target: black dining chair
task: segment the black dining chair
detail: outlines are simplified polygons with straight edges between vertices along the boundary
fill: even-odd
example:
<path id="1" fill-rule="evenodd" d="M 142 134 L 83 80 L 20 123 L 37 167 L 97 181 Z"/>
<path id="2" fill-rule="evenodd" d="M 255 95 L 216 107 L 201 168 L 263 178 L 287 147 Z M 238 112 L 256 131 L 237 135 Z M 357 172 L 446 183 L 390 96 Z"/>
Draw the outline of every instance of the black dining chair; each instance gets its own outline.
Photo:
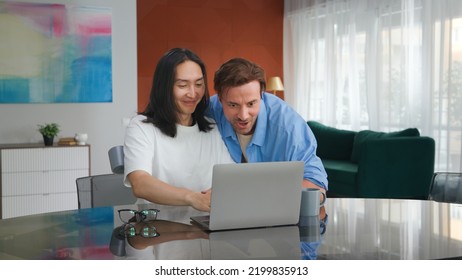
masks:
<path id="1" fill-rule="evenodd" d="M 137 199 L 133 194 L 131 188 L 126 187 L 123 183 L 123 174 L 104 174 L 98 175 L 77 178 L 76 180 L 78 199 L 78 203 L 79 209 L 119 205 L 125 205 L 134 204 Z"/>
<path id="2" fill-rule="evenodd" d="M 108 153 L 111 169 L 113 173 L 118 174 L 123 174 L 124 172 L 124 147 L 121 145 L 117 146 L 115 146 L 110 149 L 109 149 Z"/>
<path id="3" fill-rule="evenodd" d="M 111 169 L 114 174 L 105 174 L 78 178 L 76 179 L 79 209 L 84 208 L 89 208 L 107 206 L 134 204 L 137 199 L 130 188 L 126 187 L 123 182 L 124 175 L 124 159 L 123 146 L 113 146 L 108 152 Z"/>
<path id="4" fill-rule="evenodd" d="M 462 173 L 448 172 L 436 172 L 433 177 L 430 189 L 429 199 L 434 201 L 441 202 L 454 203 L 458 203 L 462 204 Z"/>

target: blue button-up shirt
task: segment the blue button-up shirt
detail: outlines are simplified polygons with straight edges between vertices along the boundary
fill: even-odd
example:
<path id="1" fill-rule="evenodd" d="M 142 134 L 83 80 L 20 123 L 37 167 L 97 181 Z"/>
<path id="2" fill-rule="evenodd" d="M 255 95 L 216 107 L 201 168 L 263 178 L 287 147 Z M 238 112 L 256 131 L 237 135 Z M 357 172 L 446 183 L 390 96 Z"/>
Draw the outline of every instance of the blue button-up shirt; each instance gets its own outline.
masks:
<path id="1" fill-rule="evenodd" d="M 262 99 L 254 133 L 246 149 L 247 162 L 295 161 L 301 161 L 305 162 L 304 179 L 308 180 L 317 185 L 321 186 L 327 190 L 327 176 L 321 160 L 316 154 L 317 142 L 311 130 L 303 118 L 285 102 L 272 94 L 264 93 Z M 238 138 L 232 126 L 223 113 L 223 108 L 221 103 L 218 98 L 218 94 L 210 97 L 210 104 L 208 113 L 216 122 L 223 139 L 232 157 L 235 162 L 241 162 L 242 158 L 242 153 Z"/>

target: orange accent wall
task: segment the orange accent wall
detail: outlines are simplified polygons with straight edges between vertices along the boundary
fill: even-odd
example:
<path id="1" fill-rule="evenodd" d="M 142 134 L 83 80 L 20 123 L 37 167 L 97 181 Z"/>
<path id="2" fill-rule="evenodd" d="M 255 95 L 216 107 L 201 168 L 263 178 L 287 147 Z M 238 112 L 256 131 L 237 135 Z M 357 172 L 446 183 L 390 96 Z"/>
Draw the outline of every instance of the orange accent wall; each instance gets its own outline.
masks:
<path id="1" fill-rule="evenodd" d="M 137 0 L 138 97 L 138 110 L 143 110 L 148 103 L 153 73 L 158 60 L 165 52 L 174 47 L 183 47 L 191 49 L 206 63 L 208 78 L 209 90 L 213 95 L 213 76 L 215 71 L 222 63 L 234 57 L 242 57 L 254 61 L 265 69 L 267 78 L 274 76 L 283 76 L 283 54 L 282 50 L 283 40 L 283 18 L 284 0 Z M 278 96 L 283 97 L 283 92 L 278 92 Z"/>

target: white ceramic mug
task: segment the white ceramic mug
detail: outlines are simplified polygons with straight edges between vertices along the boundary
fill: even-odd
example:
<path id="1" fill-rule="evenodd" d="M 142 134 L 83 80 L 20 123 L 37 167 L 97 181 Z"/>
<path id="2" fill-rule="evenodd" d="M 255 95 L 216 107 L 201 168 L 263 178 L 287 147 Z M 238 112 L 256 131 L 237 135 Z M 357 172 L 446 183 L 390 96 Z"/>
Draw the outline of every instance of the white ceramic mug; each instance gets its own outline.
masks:
<path id="1" fill-rule="evenodd" d="M 300 215 L 303 216 L 315 216 L 319 215 L 320 207 L 324 205 L 326 198 L 325 194 L 318 189 L 314 188 L 303 188 L 302 191 L 302 198 L 300 211 Z M 321 201 L 321 197 L 322 195 L 322 199 Z"/>

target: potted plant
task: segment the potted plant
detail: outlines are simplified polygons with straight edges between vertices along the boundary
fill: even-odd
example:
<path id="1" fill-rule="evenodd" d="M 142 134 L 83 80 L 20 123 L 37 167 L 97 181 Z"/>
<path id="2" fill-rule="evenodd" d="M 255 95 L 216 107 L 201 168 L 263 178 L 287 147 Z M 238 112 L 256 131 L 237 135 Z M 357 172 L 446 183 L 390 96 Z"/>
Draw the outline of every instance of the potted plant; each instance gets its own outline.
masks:
<path id="1" fill-rule="evenodd" d="M 51 124 L 38 125 L 38 131 L 42 134 L 44 141 L 45 146 L 52 146 L 53 144 L 54 137 L 57 136 L 60 131 L 59 125 L 55 123 L 49 123 Z"/>

